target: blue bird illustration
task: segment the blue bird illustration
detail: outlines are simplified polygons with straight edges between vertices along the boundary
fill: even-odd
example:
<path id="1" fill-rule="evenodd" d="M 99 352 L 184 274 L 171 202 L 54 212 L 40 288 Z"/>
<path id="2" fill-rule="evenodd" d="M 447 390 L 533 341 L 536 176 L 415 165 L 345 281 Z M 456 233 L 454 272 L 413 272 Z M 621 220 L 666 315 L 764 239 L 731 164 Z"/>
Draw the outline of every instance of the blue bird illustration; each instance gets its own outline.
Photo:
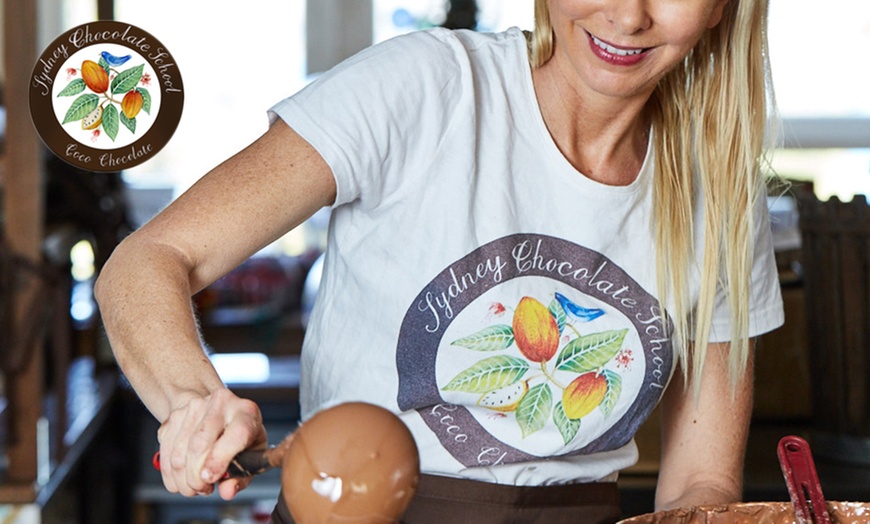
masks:
<path id="1" fill-rule="evenodd" d="M 121 66 L 131 58 L 131 55 L 127 55 L 122 57 L 118 57 L 113 55 L 106 51 L 102 51 L 101 54 L 102 57 L 110 66 L 115 67 Z"/>
<path id="2" fill-rule="evenodd" d="M 569 317 L 584 322 L 589 322 L 601 316 L 605 313 L 602 309 L 596 308 L 586 308 L 578 305 L 560 293 L 555 293 L 555 297 Z"/>

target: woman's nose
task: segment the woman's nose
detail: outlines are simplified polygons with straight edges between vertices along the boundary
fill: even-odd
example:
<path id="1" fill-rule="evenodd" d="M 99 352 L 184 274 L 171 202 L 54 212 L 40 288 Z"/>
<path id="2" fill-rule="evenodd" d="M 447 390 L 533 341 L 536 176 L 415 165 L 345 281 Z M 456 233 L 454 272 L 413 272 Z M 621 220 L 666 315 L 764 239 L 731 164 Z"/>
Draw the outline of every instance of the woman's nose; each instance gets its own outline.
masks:
<path id="1" fill-rule="evenodd" d="M 632 35 L 649 28 L 652 21 L 648 7 L 648 0 L 609 0 L 605 9 L 605 13 L 609 22 L 614 25 L 621 34 Z"/>

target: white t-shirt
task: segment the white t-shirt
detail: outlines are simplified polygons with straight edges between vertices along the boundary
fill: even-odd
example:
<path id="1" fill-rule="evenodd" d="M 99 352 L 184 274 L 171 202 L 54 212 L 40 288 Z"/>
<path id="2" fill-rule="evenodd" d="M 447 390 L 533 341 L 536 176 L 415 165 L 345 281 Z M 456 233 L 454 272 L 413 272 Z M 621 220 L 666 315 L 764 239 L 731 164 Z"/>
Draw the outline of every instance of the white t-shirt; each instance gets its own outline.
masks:
<path id="1" fill-rule="evenodd" d="M 517 485 L 538 485 L 606 480 L 638 459 L 633 436 L 659 400 L 673 370 L 674 355 L 655 295 L 655 249 L 651 227 L 653 156 L 651 148 L 637 179 L 627 186 L 606 186 L 584 177 L 563 157 L 548 133 L 534 94 L 524 35 L 516 28 L 497 35 L 438 29 L 403 36 L 365 50 L 274 107 L 273 111 L 312 144 L 331 167 L 337 186 L 321 285 L 304 343 L 301 394 L 303 416 L 350 399 L 372 402 L 397 411 L 416 437 L 423 472 Z M 784 318 L 765 207 L 757 209 L 750 334 L 757 335 L 779 326 Z M 713 341 L 729 339 L 729 313 L 720 307 L 715 314 Z"/>

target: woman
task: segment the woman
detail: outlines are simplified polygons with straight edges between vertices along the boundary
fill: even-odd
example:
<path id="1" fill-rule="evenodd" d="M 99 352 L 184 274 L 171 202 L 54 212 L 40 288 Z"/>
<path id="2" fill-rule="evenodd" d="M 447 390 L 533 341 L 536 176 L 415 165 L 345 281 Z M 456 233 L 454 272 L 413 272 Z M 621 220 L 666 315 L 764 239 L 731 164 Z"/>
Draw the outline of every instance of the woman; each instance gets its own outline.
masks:
<path id="1" fill-rule="evenodd" d="M 538 0 L 532 37 L 515 30 L 493 35 L 438 29 L 404 36 L 364 51 L 273 108 L 274 124 L 258 141 L 211 172 L 117 249 L 98 281 L 97 294 L 116 360 L 148 408 L 162 423 L 159 433 L 165 487 L 188 496 L 217 491 L 228 500 L 249 481 L 218 480 L 235 453 L 267 444 L 258 407 L 229 393 L 203 355 L 189 297 L 324 206 L 333 207 L 324 274 L 303 349 L 302 417 L 341 402 L 364 399 L 398 413 L 417 439 L 424 478 L 406 516 L 407 522 L 614 521 L 619 513 L 615 477 L 638 459 L 632 435 L 661 399 L 664 443 L 655 505 L 658 509 L 739 501 L 752 395 L 752 337 L 780 326 L 783 317 L 759 168 L 766 119 L 765 0 Z M 290 519 L 280 503 L 274 521 Z"/>

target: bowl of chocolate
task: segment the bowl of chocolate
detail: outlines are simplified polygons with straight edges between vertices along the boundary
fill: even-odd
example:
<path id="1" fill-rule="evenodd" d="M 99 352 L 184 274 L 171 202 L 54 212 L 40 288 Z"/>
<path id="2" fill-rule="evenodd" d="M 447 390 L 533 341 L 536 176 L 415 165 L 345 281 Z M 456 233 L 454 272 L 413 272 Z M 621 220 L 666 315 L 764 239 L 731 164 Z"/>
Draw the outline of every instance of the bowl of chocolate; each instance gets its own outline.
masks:
<path id="1" fill-rule="evenodd" d="M 348 402 L 321 411 L 301 424 L 294 434 L 283 458 L 282 475 L 282 495 L 295 521 L 300 524 L 315 523 L 397 523 L 415 493 L 419 479 L 419 457 L 417 448 L 409 430 L 395 414 L 379 406 L 362 402 Z"/>
<path id="2" fill-rule="evenodd" d="M 766 502 L 736 503 L 675 509 L 646 514 L 622 520 L 619 524 L 650 524 L 663 523 L 686 524 L 835 524 L 870 524 L 870 503 L 854 502 L 829 502 L 824 498 L 809 444 L 801 437 L 791 435 L 782 438 L 777 447 L 777 454 L 791 502 Z"/>
<path id="3" fill-rule="evenodd" d="M 646 514 L 624 520 L 619 524 L 657 524 L 661 523 L 678 524 L 794 524 L 802 522 L 796 518 L 794 505 L 788 502 L 756 502 L 754 503 L 738 503 L 714 506 L 701 506 L 690 508 L 683 508 Z M 857 502 L 826 502 L 831 524 L 861 524 L 870 523 L 870 504 Z"/>

